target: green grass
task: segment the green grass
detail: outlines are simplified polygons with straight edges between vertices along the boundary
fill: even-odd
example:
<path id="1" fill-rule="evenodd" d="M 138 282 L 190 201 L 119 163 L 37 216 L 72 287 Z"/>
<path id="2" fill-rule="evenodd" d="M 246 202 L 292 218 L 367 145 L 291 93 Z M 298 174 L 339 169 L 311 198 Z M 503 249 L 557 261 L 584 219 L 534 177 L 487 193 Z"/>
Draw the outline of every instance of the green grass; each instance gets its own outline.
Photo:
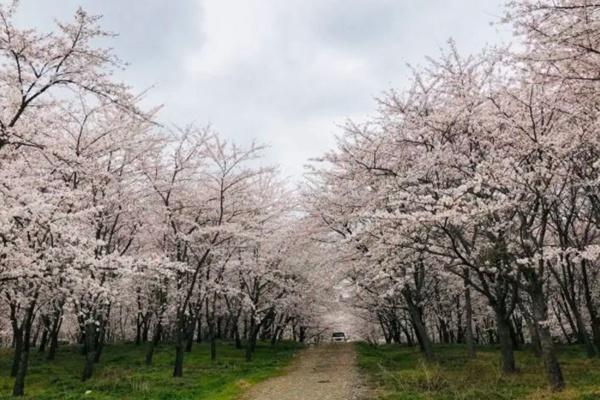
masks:
<path id="1" fill-rule="evenodd" d="M 102 356 L 100 363 L 95 365 L 94 377 L 86 382 L 81 382 L 80 378 L 83 366 L 83 357 L 75 347 L 63 347 L 59 352 L 55 361 L 49 362 L 35 352 L 32 353 L 29 372 L 26 382 L 25 399 L 47 400 L 54 399 L 67 400 L 82 399 L 91 400 L 124 399 L 131 400 L 146 399 L 175 400 L 192 399 L 229 400 L 234 399 L 247 387 L 257 382 L 278 374 L 291 359 L 294 352 L 300 349 L 300 345 L 292 343 L 280 343 L 273 347 L 268 344 L 259 344 L 253 361 L 249 363 L 244 361 L 243 352 L 228 344 L 219 344 L 216 363 L 209 360 L 209 351 L 206 345 L 195 345 L 192 352 L 185 354 L 183 378 L 172 379 L 173 346 L 164 345 L 159 347 L 155 354 L 153 367 L 144 366 L 145 346 L 125 345 L 107 346 Z M 0 399 L 9 398 L 12 391 L 13 378 L 9 377 L 11 358 L 10 351 L 0 349 Z"/>
<path id="2" fill-rule="evenodd" d="M 377 400 L 416 400 L 421 399 L 444 400 L 461 400 L 550 399 L 562 400 L 571 399 L 585 400 L 600 399 L 600 359 L 588 359 L 581 348 L 574 346 L 560 348 L 560 359 L 568 389 L 558 394 L 550 392 L 546 387 L 542 361 L 527 351 L 518 351 L 516 355 L 519 373 L 507 376 L 500 373 L 499 350 L 492 348 L 479 349 L 476 360 L 469 360 L 466 356 L 466 348 L 459 345 L 437 346 L 435 350 L 437 358 L 436 362 L 428 363 L 424 362 L 417 349 L 395 345 L 375 346 L 362 343 L 357 344 L 359 366 L 377 390 Z"/>

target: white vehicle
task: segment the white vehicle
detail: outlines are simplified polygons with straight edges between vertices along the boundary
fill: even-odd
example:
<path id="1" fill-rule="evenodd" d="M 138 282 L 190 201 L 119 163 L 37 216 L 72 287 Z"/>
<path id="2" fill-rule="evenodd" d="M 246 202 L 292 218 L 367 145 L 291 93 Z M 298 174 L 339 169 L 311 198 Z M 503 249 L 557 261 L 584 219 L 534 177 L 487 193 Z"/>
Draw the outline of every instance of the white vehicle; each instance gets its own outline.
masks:
<path id="1" fill-rule="evenodd" d="M 332 342 L 346 342 L 348 339 L 345 333 L 343 332 L 334 332 L 332 335 Z"/>

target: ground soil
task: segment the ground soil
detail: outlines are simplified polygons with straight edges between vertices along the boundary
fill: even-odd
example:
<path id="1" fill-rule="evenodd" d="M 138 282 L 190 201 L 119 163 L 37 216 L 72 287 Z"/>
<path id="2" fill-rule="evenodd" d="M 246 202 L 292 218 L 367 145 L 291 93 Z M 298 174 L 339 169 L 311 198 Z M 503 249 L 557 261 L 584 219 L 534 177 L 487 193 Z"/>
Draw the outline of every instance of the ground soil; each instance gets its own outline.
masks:
<path id="1" fill-rule="evenodd" d="M 349 344 L 335 344 L 315 346 L 303 351 L 298 354 L 290 367 L 286 370 L 285 374 L 265 381 L 251 388 L 242 399 L 248 400 L 366 400 L 367 392 L 356 365 L 356 354 L 354 346 Z"/>

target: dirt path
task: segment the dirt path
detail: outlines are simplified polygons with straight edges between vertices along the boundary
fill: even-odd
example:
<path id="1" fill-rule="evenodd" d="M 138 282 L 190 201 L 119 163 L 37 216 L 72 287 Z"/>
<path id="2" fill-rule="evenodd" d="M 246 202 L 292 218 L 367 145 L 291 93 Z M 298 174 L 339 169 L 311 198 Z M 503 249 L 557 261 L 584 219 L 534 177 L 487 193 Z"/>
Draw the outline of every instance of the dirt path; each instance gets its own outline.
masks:
<path id="1" fill-rule="evenodd" d="M 312 347 L 299 354 L 289 369 L 288 374 L 270 379 L 253 387 L 242 399 L 249 400 L 363 400 L 364 390 L 356 365 L 356 354 L 353 344 L 334 344 Z"/>

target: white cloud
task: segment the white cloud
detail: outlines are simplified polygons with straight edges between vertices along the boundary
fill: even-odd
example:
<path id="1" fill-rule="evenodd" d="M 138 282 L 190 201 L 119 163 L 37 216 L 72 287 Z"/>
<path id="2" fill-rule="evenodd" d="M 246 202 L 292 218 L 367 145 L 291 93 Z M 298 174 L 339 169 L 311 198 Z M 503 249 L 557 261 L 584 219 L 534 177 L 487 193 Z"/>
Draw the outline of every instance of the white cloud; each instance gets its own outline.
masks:
<path id="1" fill-rule="evenodd" d="M 184 125 L 192 120 L 199 124 L 210 123 L 226 137 L 246 144 L 254 139 L 271 144 L 268 161 L 280 163 L 284 174 L 300 177 L 303 165 L 308 158 L 317 156 L 334 144 L 333 135 L 340 132 L 337 125 L 347 118 L 361 119 L 376 108 L 373 99 L 384 90 L 406 84 L 407 74 L 406 63 L 421 64 L 426 55 L 436 55 L 449 37 L 453 37 L 462 51 L 473 52 L 508 35 L 488 23 L 501 13 L 503 0 L 184 0 L 168 3 L 161 0 L 146 0 L 142 3 L 116 0 L 60 0 L 43 2 L 24 0 L 20 19 L 28 25 L 40 25 L 48 29 L 53 18 L 67 18 L 79 3 L 94 13 L 104 13 L 106 27 L 121 34 L 112 45 L 119 56 L 132 64 L 123 77 L 139 90 L 157 85 L 146 102 L 165 105 L 162 119 Z"/>

